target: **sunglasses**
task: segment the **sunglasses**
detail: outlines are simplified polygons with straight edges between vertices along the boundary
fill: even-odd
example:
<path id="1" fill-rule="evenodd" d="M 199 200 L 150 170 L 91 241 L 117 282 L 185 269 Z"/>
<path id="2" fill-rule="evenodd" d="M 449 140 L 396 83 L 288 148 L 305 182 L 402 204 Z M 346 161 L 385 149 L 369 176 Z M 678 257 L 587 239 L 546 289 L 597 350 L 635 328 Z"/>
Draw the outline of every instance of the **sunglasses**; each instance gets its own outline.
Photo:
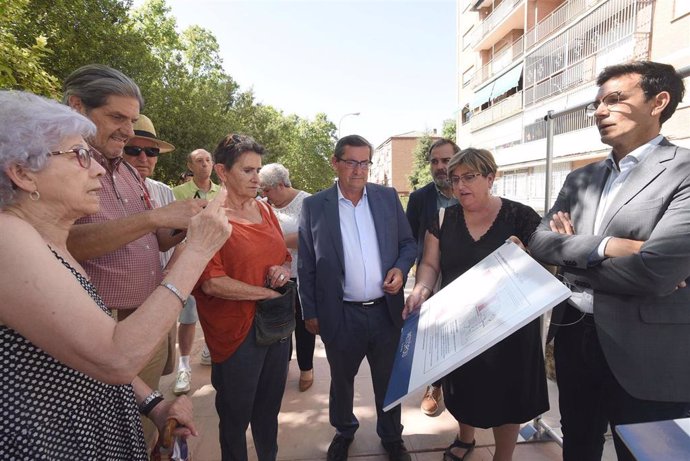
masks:
<path id="1" fill-rule="evenodd" d="M 76 154 L 76 157 L 80 166 L 86 169 L 90 168 L 91 160 L 91 155 L 89 150 L 85 148 L 75 148 L 70 150 L 60 151 L 54 151 L 49 153 L 50 156 L 72 153 Z"/>
<path id="2" fill-rule="evenodd" d="M 156 147 L 145 147 L 145 148 L 134 146 L 124 146 L 124 153 L 131 156 L 139 156 L 142 151 L 144 152 L 147 157 L 156 157 L 160 154 L 160 149 Z"/>

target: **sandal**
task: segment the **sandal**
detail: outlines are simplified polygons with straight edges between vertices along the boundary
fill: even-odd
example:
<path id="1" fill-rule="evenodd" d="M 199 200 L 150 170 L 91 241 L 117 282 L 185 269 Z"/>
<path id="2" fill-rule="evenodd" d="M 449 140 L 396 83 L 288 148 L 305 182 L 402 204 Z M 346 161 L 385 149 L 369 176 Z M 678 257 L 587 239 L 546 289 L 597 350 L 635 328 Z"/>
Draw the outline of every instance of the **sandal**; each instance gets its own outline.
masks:
<path id="1" fill-rule="evenodd" d="M 444 461 L 446 457 L 451 461 L 464 461 L 465 459 L 473 450 L 475 448 L 476 440 L 474 440 L 470 443 L 463 442 L 456 437 L 454 441 L 445 451 L 444 454 Z M 451 450 L 454 448 L 461 448 L 467 450 L 462 457 L 455 455 Z"/>

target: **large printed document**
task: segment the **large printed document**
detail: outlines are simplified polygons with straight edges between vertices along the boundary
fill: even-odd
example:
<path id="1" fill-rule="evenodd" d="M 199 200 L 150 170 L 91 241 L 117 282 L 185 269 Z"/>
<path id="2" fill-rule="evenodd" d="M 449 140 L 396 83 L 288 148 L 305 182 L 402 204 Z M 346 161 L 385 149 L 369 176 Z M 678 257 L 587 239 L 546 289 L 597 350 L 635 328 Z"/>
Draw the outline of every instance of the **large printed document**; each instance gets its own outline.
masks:
<path id="1" fill-rule="evenodd" d="M 425 302 L 418 313 L 408 318 L 403 327 L 393 369 L 384 402 L 384 410 L 388 410 L 398 404 L 406 396 L 448 374 L 570 296 L 571 292 L 552 275 L 515 244 L 507 242 Z"/>

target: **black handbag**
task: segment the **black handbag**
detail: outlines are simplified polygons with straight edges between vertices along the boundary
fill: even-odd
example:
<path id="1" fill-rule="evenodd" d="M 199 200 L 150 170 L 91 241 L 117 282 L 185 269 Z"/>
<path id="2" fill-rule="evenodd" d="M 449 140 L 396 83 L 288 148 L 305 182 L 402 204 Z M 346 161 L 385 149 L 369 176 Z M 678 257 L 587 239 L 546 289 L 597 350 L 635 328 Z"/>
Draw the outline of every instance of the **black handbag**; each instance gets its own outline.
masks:
<path id="1" fill-rule="evenodd" d="M 296 285 L 294 281 L 289 281 L 283 286 L 275 290 L 282 294 L 279 297 L 257 301 L 254 323 L 257 344 L 261 346 L 268 346 L 290 336 L 296 327 L 295 308 Z"/>

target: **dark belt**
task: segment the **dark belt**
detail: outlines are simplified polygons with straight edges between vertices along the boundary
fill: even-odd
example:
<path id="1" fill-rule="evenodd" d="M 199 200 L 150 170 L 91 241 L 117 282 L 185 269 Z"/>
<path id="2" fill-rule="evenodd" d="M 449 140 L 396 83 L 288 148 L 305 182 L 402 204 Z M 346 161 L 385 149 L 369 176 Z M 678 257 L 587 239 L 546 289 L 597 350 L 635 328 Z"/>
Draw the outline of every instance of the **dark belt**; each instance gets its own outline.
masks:
<path id="1" fill-rule="evenodd" d="M 345 304 L 347 304 L 355 306 L 364 308 L 368 308 L 382 303 L 385 302 L 385 297 L 381 297 L 379 298 L 367 301 L 344 301 Z"/>

